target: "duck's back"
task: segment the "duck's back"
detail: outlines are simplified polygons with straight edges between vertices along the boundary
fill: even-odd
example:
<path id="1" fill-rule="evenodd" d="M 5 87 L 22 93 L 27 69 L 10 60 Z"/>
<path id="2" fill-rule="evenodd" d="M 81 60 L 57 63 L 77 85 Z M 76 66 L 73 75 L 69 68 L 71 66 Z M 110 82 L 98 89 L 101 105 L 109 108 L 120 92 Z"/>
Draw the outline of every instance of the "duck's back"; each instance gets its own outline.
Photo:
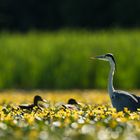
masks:
<path id="1" fill-rule="evenodd" d="M 22 109 L 28 109 L 29 110 L 33 109 L 34 105 L 35 104 L 27 105 L 29 104 L 25 104 L 18 106 Z"/>

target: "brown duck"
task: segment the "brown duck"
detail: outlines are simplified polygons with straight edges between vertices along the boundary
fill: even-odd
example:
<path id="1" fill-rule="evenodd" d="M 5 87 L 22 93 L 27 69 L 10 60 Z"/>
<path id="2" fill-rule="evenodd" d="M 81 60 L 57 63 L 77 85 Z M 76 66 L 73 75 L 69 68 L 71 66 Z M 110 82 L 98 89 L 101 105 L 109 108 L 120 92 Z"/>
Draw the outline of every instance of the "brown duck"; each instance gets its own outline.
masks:
<path id="1" fill-rule="evenodd" d="M 35 96 L 34 97 L 33 104 L 28 105 L 30 104 L 20 105 L 19 104 L 19 108 L 23 109 L 32 110 L 33 110 L 34 107 L 38 107 L 36 108 L 41 109 L 38 104 L 39 101 L 45 102 L 46 104 L 47 101 L 43 99 L 42 98 L 41 96 L 37 95 Z"/>
<path id="2" fill-rule="evenodd" d="M 70 98 L 67 103 L 68 104 L 62 105 L 65 109 L 76 110 L 80 110 L 80 106 L 79 108 L 80 104 L 75 100 L 76 99 Z"/>

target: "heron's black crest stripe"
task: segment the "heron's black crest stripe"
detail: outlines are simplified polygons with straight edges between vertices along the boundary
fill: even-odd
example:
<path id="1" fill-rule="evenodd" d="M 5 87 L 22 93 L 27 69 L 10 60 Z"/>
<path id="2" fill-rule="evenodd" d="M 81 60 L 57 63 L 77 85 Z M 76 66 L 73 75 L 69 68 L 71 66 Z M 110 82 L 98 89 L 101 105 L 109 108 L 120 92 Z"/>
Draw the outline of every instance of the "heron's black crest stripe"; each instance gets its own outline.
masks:
<path id="1" fill-rule="evenodd" d="M 106 54 L 106 56 L 111 57 L 115 64 L 116 64 L 115 60 L 112 54 L 111 53 L 107 53 L 109 54 Z"/>

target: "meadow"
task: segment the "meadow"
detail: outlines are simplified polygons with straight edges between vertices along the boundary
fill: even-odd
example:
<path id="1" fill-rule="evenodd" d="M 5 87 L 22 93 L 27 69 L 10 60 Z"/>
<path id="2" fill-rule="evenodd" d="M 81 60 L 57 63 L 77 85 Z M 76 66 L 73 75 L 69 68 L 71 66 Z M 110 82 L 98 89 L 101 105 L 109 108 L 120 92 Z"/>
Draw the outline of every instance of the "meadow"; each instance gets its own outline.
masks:
<path id="1" fill-rule="evenodd" d="M 0 140 L 7 140 L 11 139 L 18 140 L 62 140 L 115 140 L 139 140 L 140 134 L 140 109 L 136 112 L 130 112 L 126 107 L 123 112 L 118 112 L 113 108 L 111 106 L 109 97 L 106 91 L 98 90 L 79 90 L 69 91 L 71 90 L 63 91 L 43 91 L 39 90 L 33 91 L 23 91 L 12 90 L 8 91 L 1 91 L 0 94 Z M 18 105 L 24 103 L 32 103 L 34 95 L 41 95 L 44 99 L 48 100 L 47 107 L 43 108 L 42 106 L 42 110 L 37 110 L 35 107 L 33 111 L 22 110 L 18 108 Z M 66 104 L 69 98 L 75 98 L 79 102 L 81 102 L 81 106 L 79 110 L 72 110 L 63 108 L 62 104 Z M 139 90 L 134 92 L 135 93 L 140 94 Z"/>
<path id="2" fill-rule="evenodd" d="M 23 34 L 19 33 L 15 33 L 1 32 L 0 35 L 0 112 L 0 140 L 7 140 L 11 139 L 18 140 L 79 140 L 133 140 L 139 140 L 140 134 L 140 109 L 136 112 L 130 112 L 126 107 L 123 112 L 118 112 L 113 108 L 111 106 L 109 97 L 106 91 L 101 90 L 107 88 L 107 80 L 109 69 L 109 64 L 96 60 L 91 61 L 90 57 L 110 52 L 113 53 L 117 63 L 117 68 L 114 79 L 114 87 L 118 89 L 127 89 L 134 90 L 140 88 L 140 64 L 139 60 L 140 52 L 140 30 L 119 30 L 104 31 L 94 31 L 94 32 L 82 30 L 76 31 L 63 30 L 51 32 L 31 32 Z M 41 111 L 36 108 L 32 111 L 22 110 L 18 108 L 19 104 L 26 103 L 32 103 L 34 95 L 40 95 L 45 99 L 49 101 Z M 67 103 L 69 98 L 75 98 L 77 101 L 82 103 L 79 110 L 71 110 L 65 108 L 61 105 Z M 135 92 L 140 95 L 140 90 Z M 13 89 L 22 89 L 20 90 L 11 90 Z M 99 90 L 92 90 L 94 89 L 101 89 Z"/>

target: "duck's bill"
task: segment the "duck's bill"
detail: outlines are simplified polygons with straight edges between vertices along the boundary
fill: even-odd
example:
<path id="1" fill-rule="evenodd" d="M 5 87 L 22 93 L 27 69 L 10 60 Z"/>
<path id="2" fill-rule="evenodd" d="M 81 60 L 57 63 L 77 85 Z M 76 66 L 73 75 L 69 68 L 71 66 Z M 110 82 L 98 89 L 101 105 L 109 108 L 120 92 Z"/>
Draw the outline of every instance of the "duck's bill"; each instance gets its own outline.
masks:
<path id="1" fill-rule="evenodd" d="M 48 101 L 44 99 L 43 98 L 43 102 L 48 103 Z"/>

